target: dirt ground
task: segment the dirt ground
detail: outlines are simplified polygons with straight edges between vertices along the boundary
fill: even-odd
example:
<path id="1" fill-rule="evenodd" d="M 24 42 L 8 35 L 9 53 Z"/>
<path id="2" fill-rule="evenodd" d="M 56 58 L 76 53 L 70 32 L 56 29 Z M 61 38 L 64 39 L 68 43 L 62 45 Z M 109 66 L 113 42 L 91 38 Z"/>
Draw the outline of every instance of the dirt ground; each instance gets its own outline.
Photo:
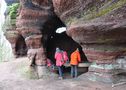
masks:
<path id="1" fill-rule="evenodd" d="M 119 85 L 115 85 L 113 88 L 112 85 L 104 84 L 91 81 L 90 81 L 83 75 L 82 75 L 75 79 L 71 79 L 69 78 L 63 80 L 59 80 L 55 78 L 53 79 L 37 79 L 31 78 L 33 79 L 28 78 L 28 74 L 25 73 L 29 73 L 28 70 L 30 62 L 29 61 L 26 57 L 22 58 L 18 58 L 18 59 L 7 62 L 0 63 L 0 90 L 126 90 L 126 84 Z"/>

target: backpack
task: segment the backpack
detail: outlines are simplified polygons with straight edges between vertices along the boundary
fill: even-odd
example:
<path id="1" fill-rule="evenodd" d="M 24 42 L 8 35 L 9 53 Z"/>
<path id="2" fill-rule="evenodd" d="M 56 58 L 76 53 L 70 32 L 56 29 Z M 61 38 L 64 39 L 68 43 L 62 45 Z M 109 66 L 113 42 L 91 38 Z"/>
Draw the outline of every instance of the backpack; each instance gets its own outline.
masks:
<path id="1" fill-rule="evenodd" d="M 66 51 L 63 51 L 63 58 L 66 64 L 67 61 L 69 61 L 69 59 Z"/>

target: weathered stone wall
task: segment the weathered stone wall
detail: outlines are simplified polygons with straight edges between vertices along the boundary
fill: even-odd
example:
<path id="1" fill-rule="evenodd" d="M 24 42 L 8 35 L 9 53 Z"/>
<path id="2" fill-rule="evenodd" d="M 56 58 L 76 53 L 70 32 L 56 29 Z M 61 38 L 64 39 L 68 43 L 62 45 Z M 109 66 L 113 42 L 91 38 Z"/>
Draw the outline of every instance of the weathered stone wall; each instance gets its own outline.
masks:
<path id="1" fill-rule="evenodd" d="M 7 8 L 5 14 L 5 23 L 3 27 L 3 31 L 5 32 L 6 39 L 7 38 L 11 44 L 13 52 L 16 58 L 17 57 L 26 55 L 27 49 L 26 45 L 24 41 L 24 40 L 23 36 L 22 38 L 18 31 L 16 31 L 16 17 L 18 16 L 18 12 L 17 14 L 19 5 L 19 0 L 5 0 L 7 4 Z M 19 43 L 21 44 L 18 44 Z"/>
<path id="2" fill-rule="evenodd" d="M 97 72 L 103 79 L 104 75 L 100 71 L 96 70 L 97 69 L 102 68 L 103 65 L 105 67 L 101 70 L 103 71 L 108 69 L 105 68 L 110 65 L 110 66 L 114 67 L 109 70 L 112 72 L 116 69 L 114 68 L 116 60 L 121 57 L 125 56 L 126 49 L 125 51 L 126 41 L 125 35 L 126 33 L 125 29 L 126 23 L 126 1 L 124 0 L 53 0 L 53 4 L 55 9 L 54 11 L 67 26 L 67 33 L 70 37 L 81 45 L 86 56 L 89 61 L 92 62 L 96 63 L 95 66 L 100 65 L 102 66 L 100 67 L 92 67 L 95 68 L 93 75 Z M 110 81 L 109 79 L 108 82 L 114 81 L 112 79 L 114 74 L 109 74 L 108 77 L 111 77 Z M 105 77 L 107 77 L 107 75 L 106 73 Z M 91 70 L 90 68 L 89 71 Z M 105 72 L 108 73 L 110 72 Z"/>
<path id="3" fill-rule="evenodd" d="M 68 35 L 70 36 L 83 47 L 84 52 L 87 54 L 88 60 L 92 61 L 93 60 L 111 60 L 116 58 L 124 53 L 125 51 L 125 27 L 126 22 L 125 21 L 126 17 L 125 15 L 126 1 L 124 0 L 115 0 L 111 1 L 107 0 L 100 1 L 90 0 L 86 1 L 80 0 L 71 0 L 73 1 L 67 0 L 53 0 L 55 11 L 63 21 L 67 24 L 69 28 L 67 30 Z M 65 5 L 63 4 L 69 4 L 67 5 L 63 6 Z"/>
<path id="4" fill-rule="evenodd" d="M 49 0 L 20 0 L 20 5 L 19 17 L 18 15 L 16 26 L 17 24 L 17 31 L 24 37 L 28 50 L 28 54 L 30 54 L 29 56 L 33 57 L 35 54 L 36 53 L 37 53 L 36 58 L 36 64 L 39 65 L 45 65 L 46 63 L 46 46 L 48 38 L 51 37 L 52 33 L 55 32 L 56 28 L 57 28 L 63 25 L 61 21 L 58 18 L 53 11 L 53 5 L 51 1 Z"/>
<path id="5" fill-rule="evenodd" d="M 125 60 L 126 48 L 125 50 L 126 42 L 126 36 L 125 38 L 126 33 L 125 28 L 126 30 L 126 1 L 124 0 L 20 0 L 20 4 L 21 4 L 19 12 L 19 16 L 17 19 L 17 30 L 20 35 L 24 37 L 28 50 L 28 55 L 32 57 L 37 53 L 36 58 L 36 64 L 39 65 L 45 65 L 46 57 L 46 50 L 47 42 L 48 40 L 58 27 L 63 26 L 63 24 L 60 20 L 60 19 L 66 24 L 67 28 L 67 35 L 68 35 L 79 44 L 80 44 L 86 56 L 89 61 L 94 63 L 94 64 L 90 66 L 89 71 L 89 78 L 91 74 L 95 76 L 92 77 L 98 77 L 101 81 L 106 82 L 112 82 L 118 79 L 116 79 L 116 75 L 123 72 L 124 70 L 124 66 L 123 68 L 119 68 L 120 63 L 117 63 L 118 59 L 123 58 L 122 61 Z M 101 78 L 103 78 L 107 77 L 106 81 L 105 81 Z M 120 72 L 117 72 L 118 69 L 120 69 Z M 56 12 L 57 16 L 55 14 Z M 98 74 L 95 73 L 97 72 Z"/>

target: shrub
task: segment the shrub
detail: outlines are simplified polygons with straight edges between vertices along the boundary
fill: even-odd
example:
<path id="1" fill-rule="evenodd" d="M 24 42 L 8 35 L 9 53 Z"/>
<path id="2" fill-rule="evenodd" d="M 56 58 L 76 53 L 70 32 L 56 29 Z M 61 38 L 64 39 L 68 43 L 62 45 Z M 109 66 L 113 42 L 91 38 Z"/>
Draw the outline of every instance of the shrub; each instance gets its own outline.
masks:
<path id="1" fill-rule="evenodd" d="M 9 10 L 9 14 L 11 18 L 12 19 L 16 19 L 17 14 L 17 10 L 20 4 L 19 3 L 15 3 L 13 4 L 9 6 L 8 5 Z"/>

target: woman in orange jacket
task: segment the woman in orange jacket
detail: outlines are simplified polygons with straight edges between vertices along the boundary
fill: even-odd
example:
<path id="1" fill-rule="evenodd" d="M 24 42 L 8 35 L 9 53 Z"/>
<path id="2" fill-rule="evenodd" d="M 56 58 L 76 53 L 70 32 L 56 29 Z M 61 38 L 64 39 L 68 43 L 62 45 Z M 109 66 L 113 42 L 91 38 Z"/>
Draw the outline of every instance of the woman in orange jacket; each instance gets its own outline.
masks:
<path id="1" fill-rule="evenodd" d="M 79 54 L 79 49 L 77 48 L 71 55 L 70 66 L 71 64 L 71 77 L 77 77 L 78 72 L 77 74 L 77 68 L 78 64 L 81 60 L 80 53 Z"/>

